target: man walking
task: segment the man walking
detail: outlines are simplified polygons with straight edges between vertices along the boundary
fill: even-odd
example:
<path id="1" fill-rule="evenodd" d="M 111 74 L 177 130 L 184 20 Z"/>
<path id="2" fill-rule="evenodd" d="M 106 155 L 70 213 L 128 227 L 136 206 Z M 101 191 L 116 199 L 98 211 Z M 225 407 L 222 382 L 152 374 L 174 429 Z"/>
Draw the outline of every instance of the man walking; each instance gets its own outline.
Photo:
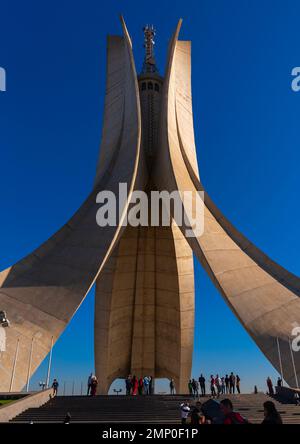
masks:
<path id="1" fill-rule="evenodd" d="M 54 379 L 52 385 L 53 393 L 53 397 L 57 395 L 59 384 L 57 380 L 58 379 Z"/>

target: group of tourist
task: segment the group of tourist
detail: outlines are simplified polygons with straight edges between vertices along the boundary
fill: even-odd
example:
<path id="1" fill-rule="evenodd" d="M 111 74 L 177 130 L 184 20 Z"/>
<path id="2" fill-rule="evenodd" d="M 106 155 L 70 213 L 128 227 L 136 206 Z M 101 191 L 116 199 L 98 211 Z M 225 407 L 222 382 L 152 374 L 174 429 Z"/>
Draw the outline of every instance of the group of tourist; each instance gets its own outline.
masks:
<path id="1" fill-rule="evenodd" d="M 187 401 L 180 404 L 181 424 L 187 424 L 188 422 L 192 425 L 210 424 L 219 423 L 220 419 L 208 417 L 203 410 L 201 402 L 199 401 L 194 405 L 192 405 Z M 230 399 L 223 399 L 220 403 L 221 423 L 226 425 L 235 424 L 248 424 L 249 422 L 247 419 L 233 409 L 233 405 Z M 282 420 L 280 415 L 276 408 L 275 404 L 271 401 L 267 401 L 263 403 L 264 413 L 264 418 L 261 424 L 282 424 Z"/>
<path id="2" fill-rule="evenodd" d="M 241 393 L 240 386 L 241 379 L 240 379 L 239 375 L 235 375 L 232 371 L 229 376 L 227 373 L 226 376 L 221 377 L 217 374 L 216 376 L 212 375 L 210 377 L 210 392 L 212 397 L 218 397 L 222 394 L 235 394 L 236 392 L 239 394 Z M 198 380 L 194 379 L 189 380 L 188 385 L 188 391 L 190 395 L 195 397 L 202 396 L 206 396 L 206 380 L 202 373 Z M 171 383 L 170 384 L 170 391 L 172 395 Z"/>
<path id="3" fill-rule="evenodd" d="M 128 375 L 126 379 L 125 380 L 126 390 L 126 394 L 129 395 L 149 395 L 153 394 L 153 388 L 154 390 L 153 381 L 153 377 L 151 376 L 146 376 L 138 378 L 134 375 Z"/>

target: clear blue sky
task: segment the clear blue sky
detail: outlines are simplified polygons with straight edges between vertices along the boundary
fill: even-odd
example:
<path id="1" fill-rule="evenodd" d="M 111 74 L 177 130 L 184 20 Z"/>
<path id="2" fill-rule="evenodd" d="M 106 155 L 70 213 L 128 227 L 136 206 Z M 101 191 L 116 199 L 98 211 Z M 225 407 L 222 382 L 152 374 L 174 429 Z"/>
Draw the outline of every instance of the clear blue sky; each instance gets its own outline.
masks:
<path id="1" fill-rule="evenodd" d="M 221 209 L 238 228 L 269 255 L 291 271 L 299 275 L 299 180 L 300 146 L 299 133 L 300 95 L 291 90 L 291 69 L 300 65 L 299 34 L 300 4 L 298 0 L 218 0 L 152 1 L 145 3 L 134 1 L 26 1 L 5 0 L 1 3 L 0 26 L 0 65 L 7 70 L 7 92 L 0 94 L 1 203 L 0 236 L 0 269 L 4 269 L 30 252 L 64 224 L 86 197 L 93 183 L 101 131 L 105 82 L 106 35 L 121 33 L 118 14 L 123 12 L 133 40 L 137 69 L 141 69 L 143 53 L 143 24 L 153 23 L 157 30 L 156 52 L 159 69 L 163 74 L 168 40 L 179 17 L 184 19 L 180 38 L 192 40 L 192 68 L 194 119 L 200 173 L 207 190 Z M 266 376 L 277 377 L 276 373 L 229 310 L 200 266 L 196 263 L 196 318 L 193 375 L 216 373 L 239 372 L 244 390 L 251 390 L 255 383 L 263 389 Z M 77 391 L 93 367 L 93 294 L 90 294 L 54 348 L 52 376 L 68 382 L 68 390 L 75 379 Z M 45 379 L 46 367 L 45 362 L 32 379 L 32 388 L 36 388 L 38 380 Z"/>

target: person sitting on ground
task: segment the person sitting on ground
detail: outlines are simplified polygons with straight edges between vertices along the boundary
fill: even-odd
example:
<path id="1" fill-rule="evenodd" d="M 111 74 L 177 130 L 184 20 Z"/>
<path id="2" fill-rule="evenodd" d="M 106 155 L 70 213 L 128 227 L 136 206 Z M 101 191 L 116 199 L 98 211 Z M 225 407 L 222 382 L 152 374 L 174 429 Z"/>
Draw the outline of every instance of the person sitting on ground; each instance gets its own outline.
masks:
<path id="1" fill-rule="evenodd" d="M 232 403 L 229 399 L 225 399 L 220 402 L 220 407 L 224 415 L 224 419 L 223 424 L 245 424 L 249 422 L 237 412 L 234 412 Z"/>
<path id="2" fill-rule="evenodd" d="M 264 409 L 264 419 L 261 424 L 282 424 L 282 420 L 280 415 L 277 410 L 275 405 L 274 402 L 270 401 L 266 401 L 263 405 Z"/>
<path id="3" fill-rule="evenodd" d="M 71 419 L 71 415 L 68 411 L 67 414 L 63 422 L 65 424 L 70 424 Z"/>
<path id="4" fill-rule="evenodd" d="M 58 379 L 54 379 L 52 385 L 53 393 L 52 395 L 53 397 L 57 395 L 59 384 L 57 380 Z"/>
<path id="5" fill-rule="evenodd" d="M 191 409 L 190 408 L 188 401 L 184 401 L 186 402 L 181 403 L 180 407 L 181 417 L 181 422 L 182 424 L 186 424 L 187 420 L 188 417 Z"/>

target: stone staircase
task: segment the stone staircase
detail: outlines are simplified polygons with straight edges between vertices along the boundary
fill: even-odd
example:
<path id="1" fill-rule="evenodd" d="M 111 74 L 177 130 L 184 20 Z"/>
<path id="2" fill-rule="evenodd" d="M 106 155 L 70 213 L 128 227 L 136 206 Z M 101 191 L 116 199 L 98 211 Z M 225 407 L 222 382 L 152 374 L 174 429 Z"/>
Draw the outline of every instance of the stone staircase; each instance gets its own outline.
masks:
<path id="1" fill-rule="evenodd" d="M 68 411 L 72 416 L 71 423 L 135 423 L 158 424 L 180 424 L 180 419 L 179 404 L 185 400 L 189 400 L 192 403 L 196 402 L 188 395 L 166 395 L 138 396 L 134 397 L 112 395 L 114 396 L 97 396 L 93 397 L 81 396 L 59 396 L 49 401 L 40 408 L 31 408 L 25 411 L 13 419 L 12 422 L 17 423 L 28 423 L 32 421 L 35 423 L 62 423 Z M 239 412 L 252 423 L 261 423 L 263 416 L 263 403 L 271 398 L 261 393 L 256 394 L 248 394 L 220 396 L 219 400 L 227 397 L 231 399 L 235 410 Z M 283 423 L 300 424 L 300 407 L 290 404 L 283 404 L 273 399 L 283 419 Z M 209 397 L 199 399 L 204 403 Z"/>

